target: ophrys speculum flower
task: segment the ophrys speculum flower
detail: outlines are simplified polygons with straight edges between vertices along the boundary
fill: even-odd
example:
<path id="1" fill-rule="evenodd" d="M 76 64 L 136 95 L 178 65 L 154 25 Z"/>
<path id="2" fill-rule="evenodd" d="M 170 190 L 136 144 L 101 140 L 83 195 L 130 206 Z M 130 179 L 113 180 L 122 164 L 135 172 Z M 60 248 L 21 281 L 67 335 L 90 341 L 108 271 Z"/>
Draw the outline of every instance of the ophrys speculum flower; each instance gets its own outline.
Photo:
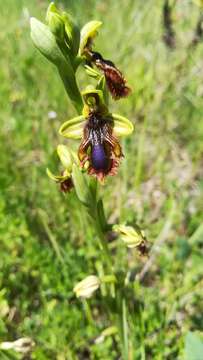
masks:
<path id="1" fill-rule="evenodd" d="M 93 51 L 87 48 L 84 51 L 84 55 L 86 55 L 88 62 L 90 65 L 94 65 L 103 72 L 103 73 L 105 77 L 108 88 L 114 100 L 117 100 L 121 98 L 126 97 L 130 94 L 131 90 L 126 84 L 126 80 L 121 72 L 115 65 L 112 61 L 104 59 L 100 53 L 96 52 Z"/>
<path id="2" fill-rule="evenodd" d="M 99 180 L 103 181 L 104 177 L 107 175 L 112 175 L 116 174 L 116 171 L 119 164 L 119 161 L 122 156 L 122 152 L 121 147 L 117 138 L 113 134 L 113 121 L 110 116 L 103 117 L 99 112 L 92 110 L 88 116 L 86 123 L 84 127 L 82 143 L 80 144 L 78 155 L 82 166 L 89 162 L 88 173 L 92 175 L 95 174 Z"/>
<path id="3" fill-rule="evenodd" d="M 104 101 L 102 91 L 98 90 L 90 90 L 83 92 L 83 96 L 84 104 L 83 115 L 66 122 L 62 125 L 59 131 L 64 137 L 82 139 L 78 152 L 78 156 L 82 167 L 86 169 L 90 175 L 94 175 L 102 182 L 107 175 L 115 175 L 121 159 L 123 155 L 120 143 L 118 137 L 120 136 L 129 135 L 133 130 L 133 124 L 127 119 L 119 115 L 109 113 Z"/>

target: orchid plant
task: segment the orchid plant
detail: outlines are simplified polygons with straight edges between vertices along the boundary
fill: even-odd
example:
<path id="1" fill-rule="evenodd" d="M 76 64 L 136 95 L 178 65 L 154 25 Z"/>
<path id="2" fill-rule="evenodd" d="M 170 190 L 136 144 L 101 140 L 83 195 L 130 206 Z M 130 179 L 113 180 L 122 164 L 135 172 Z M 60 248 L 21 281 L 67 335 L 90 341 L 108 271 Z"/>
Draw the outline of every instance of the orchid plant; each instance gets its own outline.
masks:
<path id="1" fill-rule="evenodd" d="M 108 289 L 110 295 L 115 302 L 119 316 L 119 321 L 115 318 L 115 323 L 110 323 L 109 331 L 104 330 L 105 334 L 114 336 L 117 331 L 119 333 L 123 344 L 122 349 L 123 358 L 127 360 L 129 349 L 127 330 L 127 304 L 122 287 L 126 288 L 128 281 L 128 276 L 121 282 L 114 270 L 111 251 L 108 242 L 108 234 L 110 230 L 122 239 L 128 248 L 136 247 L 142 254 L 147 254 L 148 248 L 146 239 L 143 232 L 137 226 L 133 228 L 124 224 L 109 225 L 106 219 L 102 200 L 98 193 L 98 183 L 104 184 L 107 177 L 116 174 L 124 154 L 119 140 L 121 136 L 129 136 L 133 131 L 133 125 L 131 121 L 121 115 L 112 113 L 109 108 L 109 94 L 116 100 L 128 96 L 131 90 L 121 72 L 111 60 L 105 60 L 100 53 L 93 50 L 95 37 L 102 23 L 98 21 L 90 21 L 80 30 L 73 18 L 67 13 L 59 10 L 52 2 L 47 9 L 46 25 L 35 18 L 31 18 L 31 37 L 36 47 L 49 61 L 55 65 L 70 100 L 76 111 L 77 116 L 65 122 L 60 126 L 59 134 L 68 139 L 80 140 L 77 154 L 67 145 L 58 144 L 57 151 L 58 155 L 64 169 L 59 175 L 53 174 L 49 168 L 46 172 L 50 178 L 60 185 L 60 189 L 67 194 L 71 191 L 75 191 L 79 202 L 85 207 L 98 236 L 100 252 L 106 273 L 102 276 L 98 274 L 88 275 L 77 284 L 73 290 L 78 298 L 87 299 L 92 296 L 94 292 L 104 285 Z M 95 86 L 88 86 L 82 92 L 79 88 L 76 77 L 79 65 L 83 68 L 87 75 L 95 79 Z"/>

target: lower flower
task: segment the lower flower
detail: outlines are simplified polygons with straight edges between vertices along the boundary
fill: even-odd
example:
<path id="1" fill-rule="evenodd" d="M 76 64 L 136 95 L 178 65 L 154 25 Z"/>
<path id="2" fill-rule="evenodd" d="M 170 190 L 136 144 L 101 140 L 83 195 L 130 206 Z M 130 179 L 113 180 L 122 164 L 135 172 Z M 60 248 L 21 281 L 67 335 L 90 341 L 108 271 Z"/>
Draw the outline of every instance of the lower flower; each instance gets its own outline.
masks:
<path id="1" fill-rule="evenodd" d="M 60 188 L 62 192 L 66 193 L 71 191 L 74 186 L 72 179 L 72 168 L 74 160 L 73 157 L 73 153 L 71 153 L 67 147 L 63 145 L 58 145 L 57 150 L 58 155 L 65 170 L 62 171 L 60 175 L 54 175 L 48 168 L 47 171 L 47 175 L 53 180 L 59 184 L 60 184 Z"/>
<path id="2" fill-rule="evenodd" d="M 72 179 L 71 177 L 67 177 L 67 178 L 60 182 L 60 190 L 65 193 L 70 192 L 74 186 L 73 183 Z"/>

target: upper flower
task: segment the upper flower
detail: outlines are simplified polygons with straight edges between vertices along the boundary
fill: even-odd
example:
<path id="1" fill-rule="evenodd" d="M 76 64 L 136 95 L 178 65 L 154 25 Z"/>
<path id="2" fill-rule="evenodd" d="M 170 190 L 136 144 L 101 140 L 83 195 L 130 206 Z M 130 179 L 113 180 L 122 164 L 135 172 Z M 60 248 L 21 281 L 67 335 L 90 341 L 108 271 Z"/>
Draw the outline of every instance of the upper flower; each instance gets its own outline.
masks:
<path id="1" fill-rule="evenodd" d="M 78 156 L 82 167 L 86 168 L 90 175 L 95 175 L 102 183 L 106 175 L 113 175 L 116 173 L 120 160 L 123 156 L 121 146 L 117 137 L 124 135 L 129 135 L 133 130 L 133 124 L 127 119 L 119 115 L 109 113 L 103 98 L 103 94 L 101 90 L 88 90 L 83 93 L 83 99 L 84 103 L 83 114 L 80 116 L 65 122 L 60 128 L 59 133 L 65 137 L 70 138 L 82 139 L 78 152 Z"/>
<path id="2" fill-rule="evenodd" d="M 104 59 L 100 53 L 92 51 L 87 47 L 84 51 L 84 53 L 90 65 L 94 65 L 103 72 L 104 75 L 106 80 L 107 86 L 114 100 L 117 100 L 121 98 L 126 97 L 130 94 L 131 90 L 126 84 L 126 80 L 121 72 L 115 65 L 112 61 Z"/>

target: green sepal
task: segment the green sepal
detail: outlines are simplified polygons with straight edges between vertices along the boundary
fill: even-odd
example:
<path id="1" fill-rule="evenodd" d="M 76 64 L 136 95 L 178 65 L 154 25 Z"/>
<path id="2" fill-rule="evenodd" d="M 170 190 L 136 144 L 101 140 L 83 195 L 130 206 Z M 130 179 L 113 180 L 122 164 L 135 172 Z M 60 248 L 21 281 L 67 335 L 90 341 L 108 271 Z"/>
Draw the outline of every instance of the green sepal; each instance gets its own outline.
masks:
<path id="1" fill-rule="evenodd" d="M 97 33 L 98 28 L 102 25 L 102 22 L 93 20 L 89 22 L 84 25 L 81 31 L 80 41 L 80 45 L 79 50 L 80 55 L 82 55 L 85 48 L 89 41 L 93 40 Z"/>
<path id="2" fill-rule="evenodd" d="M 63 123 L 59 130 L 59 134 L 67 138 L 78 139 L 82 138 L 84 125 L 85 117 L 82 115 L 79 116 L 74 118 L 67 121 Z"/>
<path id="3" fill-rule="evenodd" d="M 57 153 L 59 157 L 62 164 L 66 170 L 67 170 L 70 174 L 72 170 L 73 160 L 72 155 L 71 153 L 65 145 L 58 145 L 57 148 Z"/>
<path id="4" fill-rule="evenodd" d="M 129 135 L 133 132 L 134 128 L 134 126 L 131 121 L 124 117 L 120 115 L 116 114 L 112 114 L 112 117 L 114 125 L 114 134 L 117 136 L 124 136 Z"/>

